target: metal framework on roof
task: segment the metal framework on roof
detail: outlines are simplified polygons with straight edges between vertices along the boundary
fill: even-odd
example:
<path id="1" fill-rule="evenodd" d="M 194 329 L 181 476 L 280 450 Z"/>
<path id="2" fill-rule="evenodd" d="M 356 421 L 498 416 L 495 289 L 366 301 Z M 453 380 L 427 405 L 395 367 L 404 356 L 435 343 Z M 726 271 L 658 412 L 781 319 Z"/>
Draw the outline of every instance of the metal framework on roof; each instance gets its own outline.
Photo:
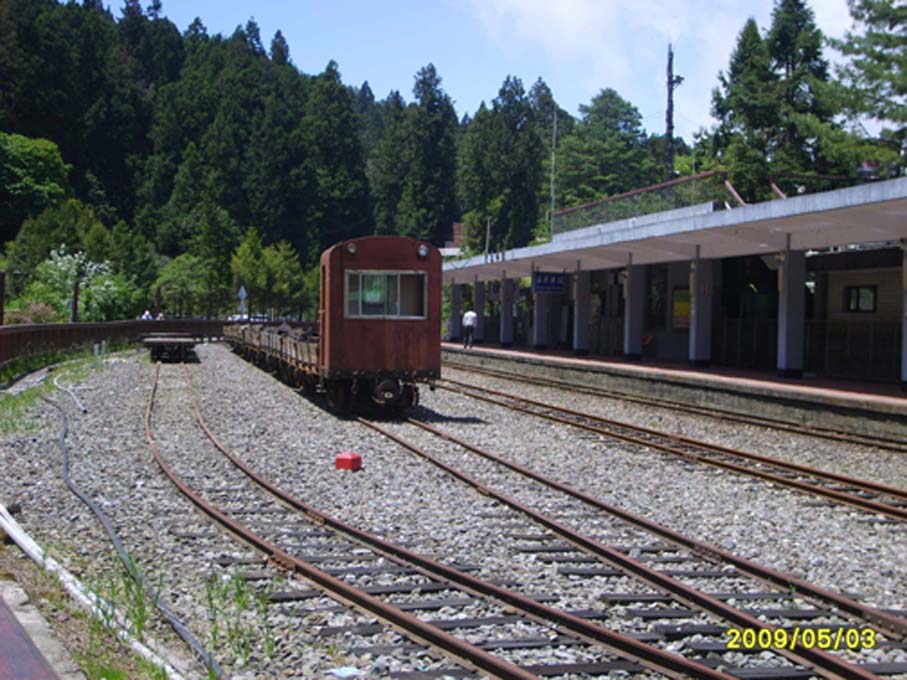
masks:
<path id="1" fill-rule="evenodd" d="M 591 226 L 556 235 L 551 242 L 448 262 L 443 265 L 443 282 L 460 284 L 529 276 L 533 270 L 564 272 L 620 268 L 630 265 L 692 260 L 698 249 L 700 257 L 709 259 L 775 253 L 789 248 L 795 250 L 818 250 L 861 243 L 898 242 L 907 240 L 907 178 L 899 178 L 819 193 L 724 209 L 714 202 Z"/>

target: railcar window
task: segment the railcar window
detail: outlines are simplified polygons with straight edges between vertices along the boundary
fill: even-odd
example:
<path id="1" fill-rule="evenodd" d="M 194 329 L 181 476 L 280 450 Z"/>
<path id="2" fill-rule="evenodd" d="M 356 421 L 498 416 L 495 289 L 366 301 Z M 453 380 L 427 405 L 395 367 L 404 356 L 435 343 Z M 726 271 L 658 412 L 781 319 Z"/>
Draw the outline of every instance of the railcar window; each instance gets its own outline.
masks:
<path id="1" fill-rule="evenodd" d="M 357 317 L 426 318 L 426 272 L 376 272 L 348 271 L 346 279 L 346 317 Z"/>
<path id="2" fill-rule="evenodd" d="M 400 274 L 400 316 L 424 316 L 425 304 L 425 274 Z"/>
<path id="3" fill-rule="evenodd" d="M 358 273 L 348 273 L 347 282 L 347 316 L 355 316 L 359 314 L 360 296 L 360 277 Z"/>
<path id="4" fill-rule="evenodd" d="M 387 302 L 385 284 L 385 276 L 378 274 L 363 274 L 361 277 L 361 297 L 362 301 L 361 310 L 361 315 L 370 316 L 385 315 Z"/>

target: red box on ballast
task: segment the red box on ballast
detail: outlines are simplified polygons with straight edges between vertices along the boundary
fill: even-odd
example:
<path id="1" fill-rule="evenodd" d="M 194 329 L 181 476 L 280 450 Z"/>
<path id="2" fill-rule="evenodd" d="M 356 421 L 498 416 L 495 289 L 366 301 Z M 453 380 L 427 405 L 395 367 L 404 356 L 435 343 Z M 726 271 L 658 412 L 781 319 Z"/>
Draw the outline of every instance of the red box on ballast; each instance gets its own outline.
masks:
<path id="1" fill-rule="evenodd" d="M 345 469 L 355 471 L 361 469 L 362 462 L 360 454 L 353 452 L 342 452 L 335 457 L 335 469 Z"/>

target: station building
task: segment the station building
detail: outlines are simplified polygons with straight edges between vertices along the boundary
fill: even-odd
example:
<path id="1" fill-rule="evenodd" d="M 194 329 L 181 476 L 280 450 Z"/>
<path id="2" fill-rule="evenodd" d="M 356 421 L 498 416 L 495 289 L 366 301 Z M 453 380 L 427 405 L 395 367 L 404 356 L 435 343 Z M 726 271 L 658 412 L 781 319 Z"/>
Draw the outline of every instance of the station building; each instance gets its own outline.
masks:
<path id="1" fill-rule="evenodd" d="M 461 338 L 461 315 L 467 304 L 480 315 L 475 341 L 511 346 L 572 349 L 577 354 L 684 362 L 694 366 L 718 365 L 772 371 L 791 378 L 805 374 L 907 384 L 907 177 L 788 197 L 773 183 L 777 200 L 745 205 L 721 176 L 728 200 L 711 200 L 615 219 L 617 203 L 644 206 L 649 189 L 557 213 L 553 238 L 547 243 L 446 262 L 442 275 L 450 296 L 449 340 Z M 655 188 L 663 195 L 666 184 Z"/>

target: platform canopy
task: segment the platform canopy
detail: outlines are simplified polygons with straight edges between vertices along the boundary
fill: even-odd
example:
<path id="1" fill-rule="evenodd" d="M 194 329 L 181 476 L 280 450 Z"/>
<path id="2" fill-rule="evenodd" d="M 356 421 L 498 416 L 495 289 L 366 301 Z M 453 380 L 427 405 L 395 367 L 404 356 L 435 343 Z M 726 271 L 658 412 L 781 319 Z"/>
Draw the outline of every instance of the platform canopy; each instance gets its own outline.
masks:
<path id="1" fill-rule="evenodd" d="M 706 259 L 778 253 L 789 247 L 794 250 L 820 250 L 857 244 L 896 243 L 907 239 L 907 177 L 731 208 L 725 204 L 713 202 L 596 225 L 558 234 L 548 243 L 447 262 L 443 267 L 443 283 L 468 283 L 529 276 L 533 270 L 559 272 L 621 268 L 629 265 L 689 260 L 695 257 L 698 245 L 701 257 Z"/>

